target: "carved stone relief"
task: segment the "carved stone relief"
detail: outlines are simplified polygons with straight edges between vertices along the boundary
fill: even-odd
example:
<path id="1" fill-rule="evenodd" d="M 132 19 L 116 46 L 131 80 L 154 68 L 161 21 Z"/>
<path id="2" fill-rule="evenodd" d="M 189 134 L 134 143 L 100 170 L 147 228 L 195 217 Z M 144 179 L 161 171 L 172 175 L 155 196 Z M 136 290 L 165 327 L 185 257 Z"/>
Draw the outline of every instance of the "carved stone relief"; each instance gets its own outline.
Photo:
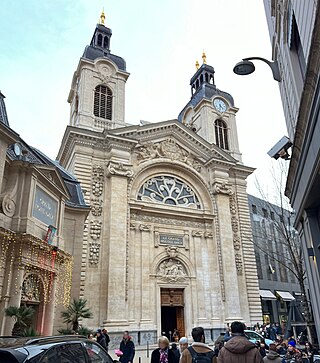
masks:
<path id="1" fill-rule="evenodd" d="M 160 264 L 157 270 L 157 277 L 162 280 L 168 282 L 185 282 L 188 276 L 185 268 L 181 262 L 175 258 L 170 258 L 160 263 Z"/>
<path id="2" fill-rule="evenodd" d="M 199 172 L 201 171 L 201 166 L 200 162 L 196 160 L 193 156 L 191 156 L 190 152 L 181 147 L 173 138 L 168 138 L 162 142 L 156 143 L 152 143 L 152 142 L 137 146 L 135 150 L 139 164 L 148 160 L 160 158 L 167 158 L 173 161 L 180 161 L 192 167 Z"/>
<path id="3" fill-rule="evenodd" d="M 112 162 L 110 161 L 107 167 L 108 173 L 110 175 L 117 175 L 131 178 L 134 175 L 133 170 L 132 170 L 130 165 L 126 165 L 120 162 Z"/>
<path id="4" fill-rule="evenodd" d="M 235 260 L 237 272 L 238 275 L 242 275 L 243 271 L 243 267 L 241 249 L 241 238 L 239 234 L 239 223 L 237 211 L 237 203 L 234 194 L 230 195 L 230 204 L 231 222 L 233 234 L 233 244 L 235 252 Z"/>
<path id="5" fill-rule="evenodd" d="M 212 186 L 212 193 L 215 194 L 221 194 L 232 195 L 234 194 L 234 190 L 233 187 L 228 184 L 229 183 L 225 181 L 223 182 L 214 182 Z"/>
<path id="6" fill-rule="evenodd" d="M 90 222 L 90 237 L 94 240 L 96 240 L 100 238 L 101 234 L 102 222 L 98 220 L 93 220 L 91 221 Z"/>
<path id="7" fill-rule="evenodd" d="M 92 265 L 97 265 L 99 261 L 100 248 L 100 244 L 96 242 L 90 242 L 89 247 L 89 263 Z"/>
<path id="8" fill-rule="evenodd" d="M 93 216 L 97 217 L 102 215 L 102 203 L 103 203 L 101 199 L 99 199 L 95 198 L 97 199 L 92 199 L 91 206 L 91 212 Z"/>

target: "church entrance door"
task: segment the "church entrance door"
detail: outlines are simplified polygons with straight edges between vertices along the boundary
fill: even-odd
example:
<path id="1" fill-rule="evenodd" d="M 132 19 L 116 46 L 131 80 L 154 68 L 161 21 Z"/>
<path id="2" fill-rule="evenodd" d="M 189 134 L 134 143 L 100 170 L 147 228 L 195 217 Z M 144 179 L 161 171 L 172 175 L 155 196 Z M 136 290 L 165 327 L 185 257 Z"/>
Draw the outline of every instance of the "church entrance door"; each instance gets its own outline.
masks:
<path id="1" fill-rule="evenodd" d="M 184 310 L 184 289 L 169 289 L 165 288 L 161 290 L 161 328 L 162 334 L 168 337 L 170 341 L 174 341 L 174 332 L 177 328 L 180 337 L 185 336 Z"/>

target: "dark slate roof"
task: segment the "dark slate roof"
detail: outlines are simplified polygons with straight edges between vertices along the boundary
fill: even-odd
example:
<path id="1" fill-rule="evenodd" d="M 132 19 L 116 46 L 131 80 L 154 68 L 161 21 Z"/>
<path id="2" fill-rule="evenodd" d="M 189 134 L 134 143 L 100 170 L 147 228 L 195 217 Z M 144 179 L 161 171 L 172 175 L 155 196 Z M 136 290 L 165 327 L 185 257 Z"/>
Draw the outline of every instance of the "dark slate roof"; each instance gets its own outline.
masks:
<path id="1" fill-rule="evenodd" d="M 7 115 L 6 108 L 4 100 L 5 96 L 0 92 L 0 122 L 6 125 L 7 126 L 9 126 L 8 118 Z"/>
<path id="2" fill-rule="evenodd" d="M 66 204 L 73 207 L 84 208 L 90 208 L 85 202 L 80 183 L 74 176 L 63 168 L 58 162 L 51 159 L 39 150 L 29 145 L 22 140 L 18 143 L 21 145 L 22 149 L 28 151 L 27 155 L 22 156 L 24 160 L 30 163 L 37 165 L 46 165 L 55 167 L 63 180 L 65 186 L 68 191 L 70 199 L 66 200 Z M 7 150 L 8 157 L 12 160 L 20 160 L 21 156 L 16 155 L 13 150 L 14 145 L 10 145 Z"/>
<path id="3" fill-rule="evenodd" d="M 182 118 L 185 111 L 189 106 L 196 107 L 200 102 L 203 98 L 210 99 L 215 95 L 219 95 L 225 98 L 229 101 L 232 106 L 234 106 L 234 100 L 232 96 L 228 93 L 220 90 L 214 85 L 209 84 L 207 83 L 203 83 L 202 87 L 200 87 L 192 97 L 190 100 L 180 113 L 178 117 L 178 121 L 182 122 Z"/>
<path id="4" fill-rule="evenodd" d="M 102 51 L 104 50 L 96 47 L 91 46 L 86 46 L 82 57 L 93 61 L 98 58 L 107 58 L 114 62 L 118 67 L 121 71 L 126 71 L 126 63 L 124 59 L 123 58 L 106 51 Z"/>

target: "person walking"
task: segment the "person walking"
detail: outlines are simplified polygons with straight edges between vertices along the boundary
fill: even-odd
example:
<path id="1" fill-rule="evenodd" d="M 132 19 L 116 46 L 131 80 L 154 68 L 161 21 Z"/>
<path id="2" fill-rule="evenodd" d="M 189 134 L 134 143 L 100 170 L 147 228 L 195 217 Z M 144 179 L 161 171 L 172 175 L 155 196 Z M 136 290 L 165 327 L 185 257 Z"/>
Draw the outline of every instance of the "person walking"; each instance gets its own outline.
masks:
<path id="1" fill-rule="evenodd" d="M 293 362 L 297 363 L 301 363 L 302 361 L 302 356 L 301 352 L 297 349 L 296 348 L 296 344 L 294 340 L 290 340 L 288 344 L 288 349 L 286 354 L 284 358 L 284 362 L 289 363 Z"/>
<path id="2" fill-rule="evenodd" d="M 273 344 L 273 343 L 269 345 L 269 352 L 263 359 L 263 363 L 282 363 L 282 359 L 278 353 L 277 354 L 276 344 Z"/>
<path id="3" fill-rule="evenodd" d="M 103 330 L 102 328 L 102 333 L 104 334 L 106 341 L 106 348 L 107 346 L 106 350 L 108 351 L 108 347 L 110 342 L 110 338 L 108 334 L 108 331 L 104 328 Z"/>
<path id="4" fill-rule="evenodd" d="M 186 337 L 182 337 L 181 339 L 180 337 L 179 344 L 180 356 L 186 348 L 187 349 L 189 345 L 188 342 L 188 338 Z"/>
<path id="5" fill-rule="evenodd" d="M 171 348 L 171 349 L 175 356 L 175 362 L 178 363 L 179 363 L 180 359 L 180 357 L 181 355 L 176 343 L 172 343 Z"/>
<path id="6" fill-rule="evenodd" d="M 244 363 L 248 362 L 253 363 L 262 363 L 263 359 L 260 353 L 255 344 L 254 344 L 247 339 L 244 334 L 244 324 L 240 322 L 236 321 L 231 324 L 231 334 L 232 338 L 226 342 L 224 346 L 220 351 L 218 357 L 218 363 Z"/>
<path id="7" fill-rule="evenodd" d="M 120 344 L 120 350 L 123 354 L 119 359 L 120 362 L 123 363 L 133 363 L 134 358 L 135 354 L 135 346 L 130 335 L 128 331 L 125 331 L 123 335 L 123 338 Z"/>
<path id="8" fill-rule="evenodd" d="M 192 337 L 194 342 L 191 346 L 184 350 L 181 356 L 180 363 L 216 363 L 216 356 L 214 352 L 205 342 L 205 335 L 203 327 L 196 327 L 192 329 Z"/>
<path id="9" fill-rule="evenodd" d="M 101 329 L 99 329 L 96 331 L 97 343 L 99 343 L 106 351 L 107 349 L 106 340 L 104 334 L 103 334 Z"/>
<path id="10" fill-rule="evenodd" d="M 175 363 L 179 362 L 179 360 L 177 361 L 174 353 L 172 349 L 169 349 L 169 347 L 170 343 L 168 338 L 164 336 L 163 336 L 159 338 L 158 343 L 158 348 L 153 351 L 151 355 L 151 363 Z"/>

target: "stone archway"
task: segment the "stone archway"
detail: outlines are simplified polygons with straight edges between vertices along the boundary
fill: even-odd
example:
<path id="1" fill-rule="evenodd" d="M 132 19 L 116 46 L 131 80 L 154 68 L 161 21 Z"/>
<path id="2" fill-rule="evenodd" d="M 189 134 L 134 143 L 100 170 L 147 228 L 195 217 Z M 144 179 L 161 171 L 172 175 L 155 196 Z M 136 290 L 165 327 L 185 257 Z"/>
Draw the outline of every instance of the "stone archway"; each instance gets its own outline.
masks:
<path id="1" fill-rule="evenodd" d="M 30 326 L 34 329 L 39 333 L 42 333 L 43 321 L 45 309 L 45 288 L 42 279 L 38 274 L 34 273 L 29 273 L 31 274 L 26 275 L 23 282 L 22 286 L 21 297 L 21 305 L 24 305 L 33 308 L 35 312 L 31 322 Z"/>

